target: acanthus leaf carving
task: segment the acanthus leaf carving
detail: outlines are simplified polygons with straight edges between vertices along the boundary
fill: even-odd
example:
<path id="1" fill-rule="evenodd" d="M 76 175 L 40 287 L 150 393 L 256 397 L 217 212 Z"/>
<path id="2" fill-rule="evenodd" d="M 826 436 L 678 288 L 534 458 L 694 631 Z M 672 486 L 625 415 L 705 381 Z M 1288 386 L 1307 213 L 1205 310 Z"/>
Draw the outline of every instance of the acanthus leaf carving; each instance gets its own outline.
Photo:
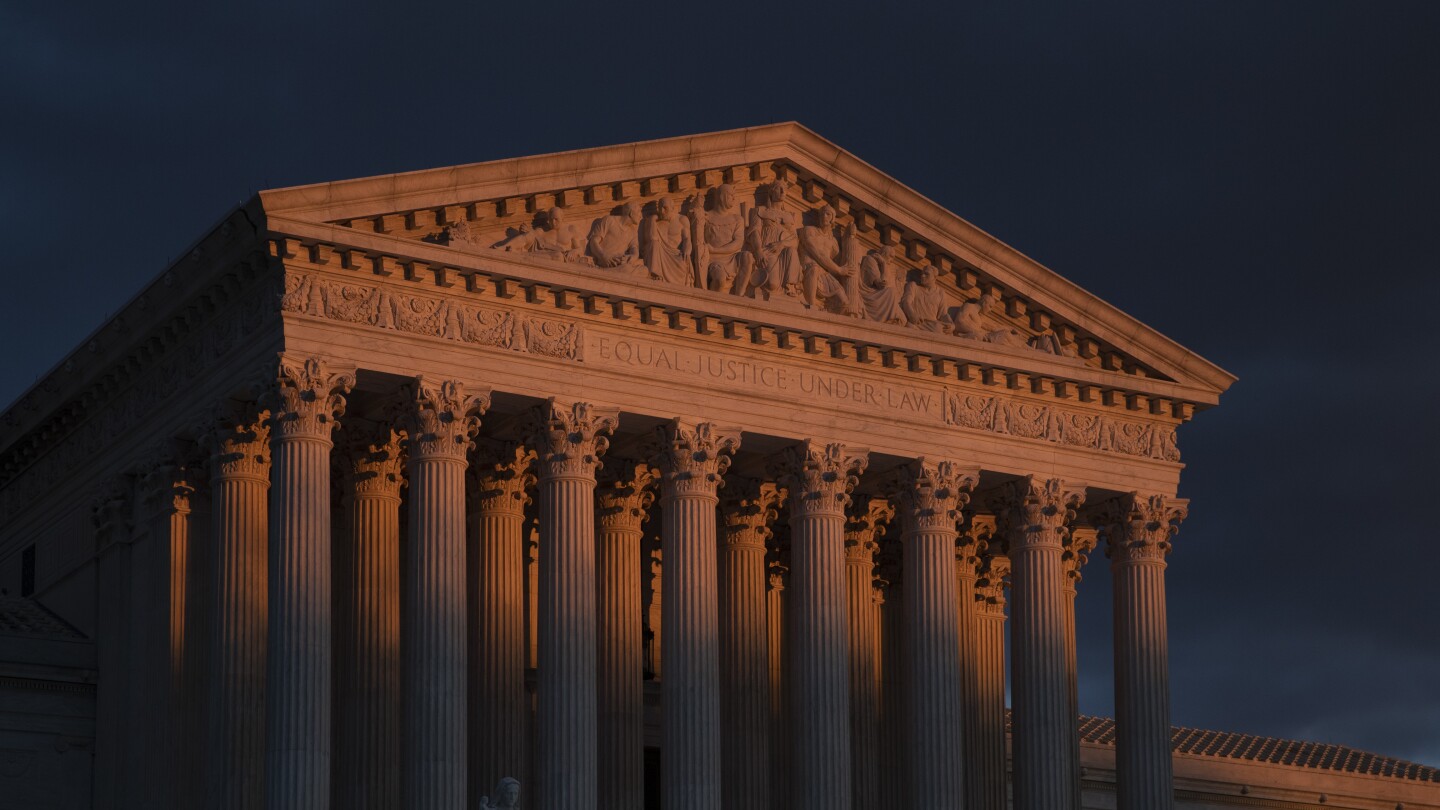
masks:
<path id="1" fill-rule="evenodd" d="M 1004 486 L 997 494 L 992 505 L 1000 516 L 1006 536 L 1005 540 L 1012 555 L 1020 550 L 1040 546 L 1063 547 L 1069 528 L 1085 498 L 1085 488 L 1062 480 L 1031 475 L 1023 477 Z"/>
<path id="2" fill-rule="evenodd" d="M 325 362 L 313 357 L 299 359 L 281 355 L 276 380 L 261 396 L 261 402 L 269 409 L 274 438 L 308 437 L 329 440 L 338 419 L 345 411 L 345 395 L 353 388 L 355 381 L 353 370 L 331 371 Z"/>
<path id="3" fill-rule="evenodd" d="M 970 495 L 979 478 L 979 467 L 965 466 L 956 461 L 921 457 L 897 468 L 892 483 L 900 506 L 899 511 L 904 519 L 905 532 L 957 531 L 961 510 L 969 503 Z"/>
<path id="4" fill-rule="evenodd" d="M 536 454 L 534 450 L 517 441 L 491 439 L 478 439 L 475 458 L 469 469 L 476 508 L 478 512 L 523 517 L 526 505 L 530 502 L 530 491 L 536 483 L 534 468 Z"/>
<path id="5" fill-rule="evenodd" d="M 840 443 L 825 443 L 807 439 L 800 444 L 785 449 L 773 466 L 777 478 L 788 490 L 788 500 L 793 516 L 843 516 L 851 501 L 850 496 L 868 462 L 868 450 L 853 447 Z"/>
<path id="6" fill-rule="evenodd" d="M 1172 498 L 1162 494 L 1150 494 L 1131 492 L 1101 506 L 1097 511 L 1107 545 L 1106 554 L 1114 564 L 1145 561 L 1162 563 L 1171 550 L 1171 540 L 1188 514 L 1189 500 Z"/>
<path id="7" fill-rule="evenodd" d="M 886 533 L 887 526 L 894 517 L 896 512 L 895 508 L 887 497 L 873 496 L 861 500 L 848 514 L 845 529 L 845 547 L 847 559 L 873 566 L 878 548 L 878 538 Z"/>
<path id="8" fill-rule="evenodd" d="M 410 385 L 409 407 L 401 412 L 398 423 L 405 436 L 405 449 L 411 461 L 446 459 L 464 462 L 473 446 L 473 439 L 479 429 L 479 417 L 489 408 L 490 398 L 488 388 L 469 395 L 460 381 L 444 380 L 436 384 L 418 375 Z"/>
<path id="9" fill-rule="evenodd" d="M 213 427 L 202 434 L 202 443 L 210 452 L 210 467 L 212 478 L 247 478 L 269 483 L 271 431 L 269 413 L 245 404 L 235 408 L 226 408 L 216 415 Z"/>
<path id="10" fill-rule="evenodd" d="M 539 477 L 542 481 L 548 478 L 580 478 L 592 480 L 601 465 L 600 458 L 610 444 L 606 434 L 612 434 L 618 425 L 618 410 L 613 408 L 600 408 L 586 402 L 564 403 L 553 399 L 536 409 L 534 434 L 531 443 L 536 451 Z"/>
<path id="11" fill-rule="evenodd" d="M 977 573 L 974 591 L 977 606 L 982 614 L 1003 619 L 1006 605 L 1006 591 L 1011 570 L 1010 559 L 1002 552 L 992 549 L 984 556 Z"/>
<path id="12" fill-rule="evenodd" d="M 1066 587 L 1073 591 L 1082 579 L 1082 569 L 1088 561 L 1090 553 L 1095 549 L 1098 541 L 1098 532 L 1094 526 L 1076 525 L 1070 528 L 1063 541 L 1062 565 L 1066 576 Z"/>
<path id="13" fill-rule="evenodd" d="M 692 423 L 677 418 L 657 429 L 657 446 L 653 454 L 653 463 L 660 469 L 663 482 L 662 497 L 685 495 L 704 495 L 715 497 L 731 462 L 731 455 L 740 447 L 740 430 L 707 422 Z"/>
<path id="14" fill-rule="evenodd" d="M 985 553 L 989 547 L 996 528 L 996 519 L 993 515 L 971 513 L 966 517 L 956 539 L 956 557 L 957 569 L 963 576 L 976 577 L 983 563 Z"/>
<path id="15" fill-rule="evenodd" d="M 749 547 L 764 551 L 768 541 L 774 537 L 772 526 L 785 499 L 785 492 L 774 483 L 745 478 L 737 478 L 726 482 L 720 511 L 723 528 L 721 542 L 728 545 Z"/>
<path id="16" fill-rule="evenodd" d="M 1165 423 L 1121 419 L 1105 414 L 1073 410 L 1050 404 L 950 390 L 946 393 L 944 413 L 947 424 L 1077 447 L 1173 462 L 1180 460 L 1174 427 Z"/>
<path id="17" fill-rule="evenodd" d="M 403 435 L 389 425 L 366 430 L 348 428 L 343 432 L 350 435 L 342 451 L 343 467 L 350 494 L 358 496 L 367 495 L 398 498 L 404 484 L 403 473 Z"/>
<path id="18" fill-rule="evenodd" d="M 655 498 L 654 485 L 660 480 L 660 471 L 646 463 L 627 459 L 608 462 L 597 477 L 596 502 L 596 514 L 601 527 L 608 530 L 639 532 L 649 515 L 649 510 Z"/>

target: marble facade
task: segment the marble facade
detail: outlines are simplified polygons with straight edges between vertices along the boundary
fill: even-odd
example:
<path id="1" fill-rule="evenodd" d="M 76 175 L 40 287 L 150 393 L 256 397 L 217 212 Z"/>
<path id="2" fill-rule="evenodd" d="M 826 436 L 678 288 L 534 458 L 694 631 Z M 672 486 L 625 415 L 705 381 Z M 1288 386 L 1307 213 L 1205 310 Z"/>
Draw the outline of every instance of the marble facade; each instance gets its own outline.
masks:
<path id="1" fill-rule="evenodd" d="M 2 549 L 50 542 L 48 566 L 89 572 L 53 597 L 79 606 L 101 593 L 95 807 L 460 808 L 481 805 L 590 810 L 646 807 L 646 748 L 660 749 L 658 791 L 666 808 L 1006 807 L 1005 632 L 1010 632 L 1013 674 L 1013 799 L 1020 810 L 1080 810 L 1083 756 L 1076 723 L 1073 596 L 1088 552 L 1101 544 L 1115 572 L 1118 807 L 1159 810 L 1173 805 L 1163 571 L 1184 514 L 1176 428 L 1217 402 L 1233 377 L 799 126 L 784 125 L 265 192 L 232 214 L 0 419 Z M 120 717 L 146 706 L 142 747 Z M 104 618 L 110 599 L 125 599 L 127 614 Z"/>

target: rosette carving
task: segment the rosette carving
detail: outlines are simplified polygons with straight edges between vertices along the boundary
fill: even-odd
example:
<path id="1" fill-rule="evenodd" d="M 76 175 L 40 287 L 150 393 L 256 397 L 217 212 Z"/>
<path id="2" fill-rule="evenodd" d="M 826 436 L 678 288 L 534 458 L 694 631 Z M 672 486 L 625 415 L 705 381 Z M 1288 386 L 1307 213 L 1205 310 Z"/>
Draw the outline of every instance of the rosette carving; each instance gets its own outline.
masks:
<path id="1" fill-rule="evenodd" d="M 970 576 L 976 576 L 984 563 L 983 555 L 989 547 L 996 528 L 996 520 L 993 515 L 981 514 L 972 514 L 965 522 L 956 538 L 956 562 L 962 572 Z"/>
<path id="2" fill-rule="evenodd" d="M 786 487 L 793 516 L 826 515 L 843 517 L 851 501 L 850 495 L 867 465 L 868 451 L 837 443 L 825 444 L 811 440 L 806 440 L 799 445 L 786 448 L 773 468 L 781 484 Z"/>
<path id="3" fill-rule="evenodd" d="M 1028 476 L 1011 483 L 1001 490 L 994 503 L 1005 525 L 1007 542 L 1012 552 L 1022 548 L 1040 545 L 1062 546 L 1068 531 L 1068 525 L 1076 518 L 1076 510 L 1083 504 L 1085 495 L 1083 486 L 1072 485 L 1059 479 L 1046 479 L 1035 476 Z"/>
<path id="4" fill-rule="evenodd" d="M 275 440 L 296 437 L 308 437 L 329 440 L 337 420 L 345 411 L 345 395 L 353 388 L 355 381 L 353 370 L 332 371 L 323 361 L 315 358 L 296 359 L 281 356 L 275 383 L 262 397 L 262 402 L 270 411 L 270 422 Z"/>
<path id="5" fill-rule="evenodd" d="M 537 454 L 538 472 L 541 479 L 566 477 L 593 478 L 601 465 L 600 458 L 608 447 L 609 441 L 605 434 L 612 434 L 618 425 L 618 410 L 613 408 L 598 408 L 586 402 L 565 404 L 552 399 L 535 411 L 536 426 L 532 443 Z"/>
<path id="6" fill-rule="evenodd" d="M 728 545 L 762 548 L 775 536 L 771 524 L 777 519 L 779 510 L 784 501 L 785 493 L 776 484 L 744 478 L 728 481 L 721 502 L 721 517 L 723 524 L 721 542 Z"/>
<path id="7" fill-rule="evenodd" d="M 1104 505 L 1100 510 L 1102 525 L 1107 543 L 1106 555 L 1115 563 L 1134 561 L 1163 561 L 1171 550 L 1171 539 L 1178 531 L 1180 523 L 1188 516 L 1188 500 L 1170 498 L 1161 494 L 1146 494 L 1132 492 Z"/>
<path id="8" fill-rule="evenodd" d="M 895 514 L 895 509 L 888 499 L 883 497 L 870 497 L 864 499 L 852 509 L 847 517 L 845 532 L 845 550 L 847 559 L 874 564 L 878 537 L 885 534 L 887 524 L 892 520 Z"/>
<path id="9" fill-rule="evenodd" d="M 1090 553 L 1095 549 L 1098 541 L 1098 532 L 1093 526 L 1073 526 L 1062 541 L 1063 546 L 1062 563 L 1066 577 L 1067 587 L 1073 590 L 1082 579 L 1081 569 L 1088 561 Z"/>
<path id="10" fill-rule="evenodd" d="M 477 443 L 478 453 L 468 472 L 473 481 L 474 505 L 480 512 L 509 514 L 513 516 L 523 516 L 525 508 L 530 502 L 529 490 L 537 483 L 534 472 L 535 452 L 517 441 L 482 440 Z"/>
<path id="11" fill-rule="evenodd" d="M 202 437 L 202 442 L 211 453 L 210 464 L 212 476 L 220 478 L 258 478 L 268 483 L 270 463 L 269 443 L 271 432 L 268 412 L 248 409 L 220 416 L 213 428 Z"/>
<path id="12" fill-rule="evenodd" d="M 479 428 L 479 416 L 489 408 L 490 398 L 488 389 L 472 394 L 467 394 L 462 383 L 450 379 L 435 384 L 418 375 L 410 387 L 411 407 L 402 413 L 398 422 L 405 436 L 405 448 L 412 461 L 435 459 L 465 461 Z"/>
<path id="13" fill-rule="evenodd" d="M 930 459 L 922 457 L 912 461 L 897 470 L 894 481 L 901 513 L 904 518 L 907 532 L 935 531 L 956 531 L 961 516 L 960 512 L 969 502 L 971 492 L 979 479 L 979 467 L 965 467 L 955 461 Z"/>
<path id="14" fill-rule="evenodd" d="M 1004 616 L 1006 601 L 1006 591 L 1011 570 L 1011 562 L 1006 555 L 994 552 L 985 555 L 979 568 L 974 591 L 977 606 L 982 613 L 994 616 Z"/>
<path id="15" fill-rule="evenodd" d="M 606 466 L 599 475 L 596 493 L 596 516 L 602 528 L 608 530 L 639 531 L 648 517 L 648 511 L 654 500 L 653 486 L 660 478 L 660 472 L 646 463 L 629 460 L 623 460 Z"/>
<path id="16" fill-rule="evenodd" d="M 721 427 L 709 422 L 691 423 L 676 419 L 669 424 L 658 429 L 658 447 L 654 453 L 653 463 L 660 469 L 664 485 L 661 495 L 703 495 L 714 496 L 723 484 L 722 479 L 731 462 L 730 454 L 738 450 L 740 443 L 740 430 L 735 428 Z"/>
<path id="17" fill-rule="evenodd" d="M 373 495 L 397 497 L 403 484 L 403 470 L 402 435 L 389 426 L 375 430 L 369 437 L 356 439 L 347 446 L 344 470 L 351 492 L 356 495 Z"/>

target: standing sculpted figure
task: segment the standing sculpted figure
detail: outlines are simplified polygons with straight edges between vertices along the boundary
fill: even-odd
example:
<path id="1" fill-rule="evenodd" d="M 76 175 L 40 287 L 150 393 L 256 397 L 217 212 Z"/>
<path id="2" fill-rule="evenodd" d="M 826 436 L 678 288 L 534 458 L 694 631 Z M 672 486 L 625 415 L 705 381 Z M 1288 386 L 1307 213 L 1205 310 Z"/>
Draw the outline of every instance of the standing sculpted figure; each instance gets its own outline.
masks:
<path id="1" fill-rule="evenodd" d="M 640 259 L 638 239 L 638 227 L 641 220 L 641 209 L 638 203 L 632 201 L 624 204 L 618 214 L 613 214 L 597 219 L 591 229 L 587 242 L 589 253 L 599 267 L 637 273 L 646 272 Z"/>
<path id="2" fill-rule="evenodd" d="M 692 200 L 696 265 L 697 272 L 709 290 L 743 295 L 747 293 L 751 274 L 751 255 L 742 250 L 745 244 L 745 225 L 743 213 L 736 210 L 736 195 L 731 184 L 723 184 L 716 188 L 713 195 L 714 209 L 706 212 L 703 198 L 697 197 Z"/>
<path id="3" fill-rule="evenodd" d="M 584 240 L 576 225 L 564 222 L 562 210 L 557 207 L 552 207 L 538 217 L 538 229 L 524 230 L 494 246 L 507 251 L 527 252 L 567 261 L 578 261 L 584 259 Z"/>
<path id="4" fill-rule="evenodd" d="M 906 324 L 907 318 L 900 304 L 904 287 L 901 268 L 891 263 L 894 250 L 891 245 L 884 245 L 875 250 L 869 251 L 861 261 L 859 291 L 864 303 L 866 313 L 871 320 L 889 324 Z"/>
<path id="5" fill-rule="evenodd" d="M 747 236 L 748 248 L 753 258 L 753 288 L 757 296 L 768 300 L 778 295 L 798 297 L 802 294 L 801 272 L 797 256 L 798 242 L 797 232 L 798 218 L 796 214 L 785 209 L 783 204 L 788 188 L 784 180 L 776 180 L 764 189 L 764 202 L 751 211 L 751 220 Z"/>
<path id="6" fill-rule="evenodd" d="M 838 312 L 846 312 L 850 299 L 846 292 L 846 283 L 854 274 L 854 268 L 842 266 L 840 246 L 834 235 L 835 211 L 827 203 L 816 210 L 818 225 L 801 227 L 799 234 L 800 250 L 804 289 L 804 299 L 807 306 Z"/>
<path id="7" fill-rule="evenodd" d="M 480 799 L 479 810 L 511 810 L 519 807 L 520 782 L 512 777 L 504 777 L 498 783 L 494 792 L 495 798 L 493 804 L 489 796 L 484 796 Z"/>
<path id="8" fill-rule="evenodd" d="M 937 332 L 949 332 L 951 327 L 950 318 L 947 311 L 947 301 L 943 290 L 937 282 L 938 269 L 933 265 L 927 265 L 919 270 L 919 279 L 907 283 L 901 301 L 901 306 L 906 315 L 909 325 L 923 330 Z"/>
<path id="9" fill-rule="evenodd" d="M 652 278 L 679 285 L 698 286 L 691 262 L 691 233 L 688 221 L 676 215 L 673 199 L 662 197 L 656 201 L 656 213 L 646 218 L 641 246 L 642 256 Z"/>

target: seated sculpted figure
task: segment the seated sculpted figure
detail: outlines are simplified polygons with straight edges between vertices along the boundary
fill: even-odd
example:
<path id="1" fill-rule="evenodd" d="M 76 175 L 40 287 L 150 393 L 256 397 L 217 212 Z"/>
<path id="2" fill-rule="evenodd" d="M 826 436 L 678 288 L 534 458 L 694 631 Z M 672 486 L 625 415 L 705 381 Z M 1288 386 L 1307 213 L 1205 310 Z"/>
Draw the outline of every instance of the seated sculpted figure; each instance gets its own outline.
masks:
<path id="1" fill-rule="evenodd" d="M 838 312 L 845 312 L 850 299 L 846 291 L 846 283 L 855 275 L 852 268 L 840 265 L 840 246 L 834 235 L 835 210 L 827 204 L 816 210 L 818 225 L 802 227 L 799 232 L 800 252 L 804 289 L 804 299 L 807 306 Z"/>
<path id="2" fill-rule="evenodd" d="M 904 287 L 899 268 L 891 264 L 893 246 L 884 245 L 876 250 L 869 251 L 861 261 L 859 290 L 868 318 L 881 323 L 904 324 L 907 319 L 901 305 L 901 297 Z"/>
<path id="3" fill-rule="evenodd" d="M 635 273 L 647 272 L 639 255 L 638 227 L 641 220 L 641 209 L 638 203 L 632 201 L 624 204 L 618 214 L 613 214 L 597 219 L 593 225 L 587 241 L 589 254 L 599 267 Z"/>
<path id="4" fill-rule="evenodd" d="M 984 319 L 994 308 L 998 301 L 997 297 L 991 290 L 985 290 L 977 300 L 968 302 L 958 308 L 953 317 L 953 333 L 958 336 L 978 340 L 985 340 L 990 331 Z"/>
<path id="5" fill-rule="evenodd" d="M 656 214 L 646 218 L 641 247 L 642 255 L 651 278 L 686 286 L 698 286 L 696 276 L 691 263 L 691 235 L 688 221 L 676 215 L 674 203 L 669 197 L 663 197 L 656 201 Z"/>
<path id="6" fill-rule="evenodd" d="M 947 308 L 947 298 L 937 281 L 938 269 L 933 265 L 928 264 L 919 270 L 919 280 L 907 283 L 901 301 L 901 306 L 906 316 L 909 325 L 923 330 L 935 332 L 950 332 L 951 323 Z"/>
<path id="7" fill-rule="evenodd" d="M 578 261 L 584 258 L 584 241 L 578 228 L 571 224 L 564 222 L 562 210 L 554 206 L 538 217 L 540 228 L 524 230 L 494 246 L 507 251 L 529 252 L 567 261 Z"/>
<path id="8" fill-rule="evenodd" d="M 750 274 L 750 255 L 742 251 L 745 241 L 745 225 L 743 215 L 736 210 L 735 192 L 731 184 L 722 184 L 713 193 L 714 208 L 706 212 L 703 199 L 698 197 L 692 200 L 692 212 L 697 269 L 709 290 L 745 295 L 748 289 Z"/>
<path id="9" fill-rule="evenodd" d="M 519 807 L 520 782 L 512 777 L 503 777 L 497 785 L 494 792 L 495 797 L 492 803 L 490 796 L 484 796 L 480 799 L 479 810 L 511 810 Z"/>
<path id="10" fill-rule="evenodd" d="M 801 270 L 797 256 L 798 242 L 797 232 L 798 218 L 796 214 L 786 209 L 783 204 L 789 185 L 783 180 L 777 180 L 765 188 L 765 201 L 752 210 L 746 245 L 753 258 L 753 276 L 751 282 L 756 296 L 767 299 L 783 295 L 798 297 L 802 294 Z"/>

